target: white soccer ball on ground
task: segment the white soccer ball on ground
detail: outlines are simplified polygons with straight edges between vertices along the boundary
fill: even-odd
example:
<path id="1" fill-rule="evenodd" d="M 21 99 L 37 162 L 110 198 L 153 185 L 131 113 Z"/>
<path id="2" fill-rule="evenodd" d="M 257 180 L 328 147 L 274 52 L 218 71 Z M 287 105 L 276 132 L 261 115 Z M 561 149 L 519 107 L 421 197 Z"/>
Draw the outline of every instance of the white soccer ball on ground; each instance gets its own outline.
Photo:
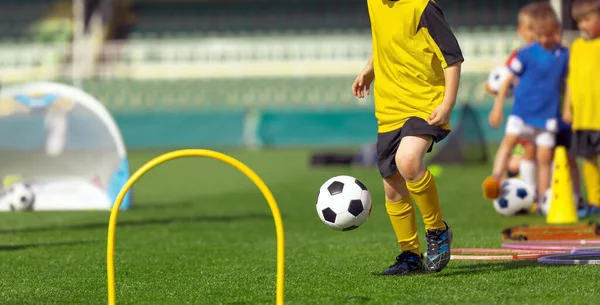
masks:
<path id="1" fill-rule="evenodd" d="M 341 175 L 334 177 L 326 181 L 320 188 L 316 203 L 316 208 L 319 216 L 323 223 L 329 227 L 336 230 L 347 231 L 355 229 L 362 225 L 368 218 L 371 212 L 372 202 L 371 194 L 363 183 L 354 177 Z"/>
<path id="2" fill-rule="evenodd" d="M 545 193 L 540 204 L 539 208 L 542 214 L 542 215 L 547 216 L 550 210 L 551 205 L 553 199 L 552 188 L 549 188 Z M 576 207 L 576 209 L 579 205 L 583 204 L 583 198 L 579 196 L 576 194 L 574 194 L 574 203 Z"/>
<path id="3" fill-rule="evenodd" d="M 33 210 L 34 205 L 35 201 L 35 194 L 32 187 L 28 184 L 24 183 L 15 183 L 7 189 L 6 197 L 6 201 L 8 204 L 11 211 L 28 211 Z"/>
<path id="4" fill-rule="evenodd" d="M 490 89 L 491 89 L 497 93 L 500 91 L 502 85 L 510 74 L 510 70 L 505 66 L 501 66 L 492 70 L 489 75 L 487 83 Z M 511 84 L 507 93 L 507 96 L 512 96 L 514 88 L 514 84 Z"/>
<path id="5" fill-rule="evenodd" d="M 527 213 L 534 203 L 535 195 L 535 187 L 517 178 L 511 178 L 504 181 L 501 186 L 500 197 L 493 201 L 493 206 L 498 213 L 504 216 L 513 216 L 518 214 Z"/>

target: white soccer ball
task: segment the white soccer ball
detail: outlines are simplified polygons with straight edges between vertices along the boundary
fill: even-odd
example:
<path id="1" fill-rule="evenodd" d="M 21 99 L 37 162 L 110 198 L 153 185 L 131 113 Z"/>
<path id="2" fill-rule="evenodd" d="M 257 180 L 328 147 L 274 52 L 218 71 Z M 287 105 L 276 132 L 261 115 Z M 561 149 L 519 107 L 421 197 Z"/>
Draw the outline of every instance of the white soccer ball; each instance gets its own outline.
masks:
<path id="1" fill-rule="evenodd" d="M 487 83 L 490 88 L 497 93 L 500 91 L 502 85 L 507 78 L 511 73 L 509 69 L 505 66 L 501 66 L 492 70 L 489 74 Z M 506 96 L 510 96 L 513 94 L 514 86 L 512 83 Z"/>
<path id="2" fill-rule="evenodd" d="M 504 181 L 501 187 L 500 197 L 493 201 L 493 206 L 498 213 L 504 216 L 512 216 L 523 213 L 527 213 L 533 204 L 535 197 L 535 187 L 517 178 L 511 178 Z"/>
<path id="3" fill-rule="evenodd" d="M 28 211 L 33 210 L 34 205 L 35 201 L 35 194 L 32 188 L 29 184 L 23 183 L 16 183 L 9 187 L 7 191 L 6 198 L 8 204 L 11 211 Z"/>
<path id="4" fill-rule="evenodd" d="M 547 216 L 550 210 L 551 205 L 553 200 L 552 188 L 549 188 L 545 193 L 540 204 L 539 208 L 542 214 L 542 215 Z M 574 201 L 576 208 L 581 203 L 579 202 L 583 200 L 584 199 L 576 194 L 574 194 Z"/>
<path id="5" fill-rule="evenodd" d="M 368 218 L 371 212 L 372 202 L 371 194 L 363 183 L 354 177 L 341 175 L 334 177 L 326 181 L 320 188 L 316 203 L 316 209 L 320 218 L 324 224 L 335 230 L 349 231 L 357 228 L 363 224 Z"/>

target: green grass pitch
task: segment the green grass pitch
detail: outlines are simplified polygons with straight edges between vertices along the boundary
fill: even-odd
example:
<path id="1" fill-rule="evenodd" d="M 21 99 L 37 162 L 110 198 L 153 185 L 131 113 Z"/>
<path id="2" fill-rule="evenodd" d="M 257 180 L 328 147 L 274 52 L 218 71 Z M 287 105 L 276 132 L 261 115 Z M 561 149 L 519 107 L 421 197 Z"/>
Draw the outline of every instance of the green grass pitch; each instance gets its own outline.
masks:
<path id="1" fill-rule="evenodd" d="M 278 202 L 283 218 L 286 236 L 286 278 L 285 296 L 287 304 L 599 304 L 598 266 L 544 266 L 532 261 L 502 262 L 475 262 L 453 261 L 441 273 L 403 277 L 385 277 L 377 275 L 392 263 L 399 250 L 385 210 L 381 182 L 376 169 L 308 169 L 308 150 L 269 150 L 261 152 L 225 151 L 253 168 L 270 187 Z M 268 205 L 254 185 L 238 171 L 216 160 L 188 158 L 173 161 L 150 172 L 135 185 L 135 209 L 120 213 L 116 234 L 116 283 L 118 304 L 273 304 L 275 299 L 275 276 L 276 250 L 275 229 Z M 106 247 L 108 212 L 47 212 L 43 213 L 0 213 L 0 304 L 107 304 Z M 438 182 L 445 218 L 455 231 L 454 247 L 499 247 L 501 243 L 500 230 L 509 225 L 544 223 L 541 216 L 504 218 L 496 214 L 492 206 L 481 198 L 480 182 L 491 166 L 447 167 Z M 369 188 L 374 198 L 372 215 L 365 225 L 355 231 L 341 232 L 331 230 L 321 223 L 315 211 L 317 188 L 327 179 L 340 173 L 359 177 Z M 133 170 L 160 153 L 132 153 L 130 160 Z M 421 230 L 422 251 L 426 244 Z"/>

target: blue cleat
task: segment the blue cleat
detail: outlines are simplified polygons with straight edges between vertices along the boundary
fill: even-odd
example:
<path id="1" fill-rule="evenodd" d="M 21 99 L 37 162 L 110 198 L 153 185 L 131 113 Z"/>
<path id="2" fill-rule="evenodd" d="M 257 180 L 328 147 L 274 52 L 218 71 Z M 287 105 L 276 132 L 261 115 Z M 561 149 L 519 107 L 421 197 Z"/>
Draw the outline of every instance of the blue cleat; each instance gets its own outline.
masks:
<path id="1" fill-rule="evenodd" d="M 599 215 L 600 213 L 600 206 L 593 205 L 589 205 L 588 208 L 588 216 L 597 215 Z"/>
<path id="2" fill-rule="evenodd" d="M 423 261 L 422 256 L 414 253 L 410 251 L 403 251 L 400 255 L 396 257 L 396 263 L 383 272 L 383 275 L 407 275 L 423 271 Z"/>
<path id="3" fill-rule="evenodd" d="M 428 247 L 427 254 L 424 261 L 427 270 L 433 272 L 439 272 L 449 263 L 451 256 L 451 244 L 453 236 L 451 228 L 444 222 L 446 226 L 445 230 L 438 229 L 436 230 L 427 230 L 426 235 Z"/>
<path id="4" fill-rule="evenodd" d="M 580 197 L 577 204 L 577 214 L 578 218 L 584 218 L 588 216 L 588 212 L 589 207 L 587 203 Z"/>

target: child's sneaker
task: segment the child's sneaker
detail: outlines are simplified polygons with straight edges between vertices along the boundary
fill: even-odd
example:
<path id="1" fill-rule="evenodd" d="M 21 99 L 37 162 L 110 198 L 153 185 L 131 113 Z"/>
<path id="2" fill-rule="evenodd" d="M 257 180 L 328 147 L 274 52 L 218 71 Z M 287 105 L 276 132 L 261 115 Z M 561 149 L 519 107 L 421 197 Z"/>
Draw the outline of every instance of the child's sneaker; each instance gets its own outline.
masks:
<path id="1" fill-rule="evenodd" d="M 493 176 L 488 176 L 484 181 L 482 185 L 484 196 L 484 198 L 491 200 L 497 199 L 500 195 L 500 183 L 499 179 Z"/>
<path id="2" fill-rule="evenodd" d="M 396 257 L 396 263 L 383 272 L 383 275 L 407 275 L 423 271 L 423 261 L 422 256 L 414 253 L 410 251 L 403 251 L 400 255 Z"/>
<path id="3" fill-rule="evenodd" d="M 425 258 L 425 266 L 427 270 L 434 272 L 439 272 L 449 263 L 451 256 L 451 244 L 453 236 L 451 228 L 444 222 L 446 229 L 426 230 L 426 237 L 428 246 L 427 255 Z"/>
<path id="4" fill-rule="evenodd" d="M 584 218 L 588 216 L 588 211 L 589 207 L 588 205 L 582 197 L 579 197 L 579 199 L 577 203 L 577 214 L 578 218 Z"/>
<path id="5" fill-rule="evenodd" d="M 600 214 L 600 206 L 595 205 L 591 204 L 588 207 L 588 212 L 587 216 L 597 215 Z"/>

